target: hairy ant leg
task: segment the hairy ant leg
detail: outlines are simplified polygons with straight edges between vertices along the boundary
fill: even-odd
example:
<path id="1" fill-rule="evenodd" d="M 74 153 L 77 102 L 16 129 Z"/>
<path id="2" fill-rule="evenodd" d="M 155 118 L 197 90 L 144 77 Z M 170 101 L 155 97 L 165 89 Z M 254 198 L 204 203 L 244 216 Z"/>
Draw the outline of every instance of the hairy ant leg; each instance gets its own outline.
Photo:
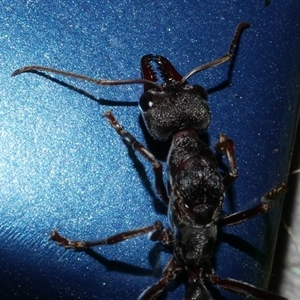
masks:
<path id="1" fill-rule="evenodd" d="M 111 111 L 107 111 L 104 115 L 108 120 L 111 125 L 121 137 L 125 143 L 146 158 L 152 164 L 155 177 L 155 186 L 157 193 L 162 199 L 166 206 L 169 204 L 169 198 L 163 181 L 162 166 L 160 162 L 154 157 L 154 155 L 139 142 L 128 132 L 123 128 L 114 116 Z"/>
<path id="2" fill-rule="evenodd" d="M 236 280 L 229 278 L 221 278 L 213 274 L 209 274 L 211 275 L 207 275 L 210 281 L 214 284 L 228 291 L 235 293 L 253 297 L 258 298 L 256 299 L 272 300 L 276 299 L 277 300 L 288 300 L 284 297 L 283 297 L 276 295 L 264 290 L 258 288 L 254 286 L 247 283 Z"/>
<path id="3" fill-rule="evenodd" d="M 53 230 L 51 233 L 50 239 L 55 241 L 59 245 L 64 247 L 67 249 L 71 249 L 79 251 L 85 250 L 94 246 L 109 245 L 115 244 L 138 236 L 146 234 L 151 233 L 150 239 L 154 241 L 160 241 L 165 244 L 169 244 L 172 240 L 172 234 L 167 230 L 163 230 L 163 226 L 161 222 L 157 221 L 152 225 L 144 227 L 137 229 L 124 232 L 114 235 L 104 239 L 93 241 L 74 241 L 66 238 L 59 234 L 57 230 Z"/>
<path id="4" fill-rule="evenodd" d="M 163 272 L 162 278 L 155 284 L 146 289 L 140 296 L 137 300 L 152 300 L 164 290 L 170 280 L 174 280 L 182 271 L 182 267 L 179 265 L 177 260 L 172 256 L 168 263 Z"/>
<path id="5" fill-rule="evenodd" d="M 228 137 L 223 134 L 220 134 L 219 142 L 216 144 L 215 149 L 218 153 L 223 153 L 226 155 L 229 165 L 229 170 L 223 179 L 223 183 L 226 190 L 232 183 L 233 183 L 238 176 L 236 158 L 234 148 L 234 144 L 233 140 L 228 138 Z"/>
<path id="6" fill-rule="evenodd" d="M 222 219 L 218 222 L 218 225 L 225 226 L 230 226 L 239 224 L 252 218 L 259 215 L 267 213 L 273 206 L 273 201 L 277 195 L 286 191 L 286 185 L 287 184 L 283 183 L 277 187 L 274 187 L 261 198 L 261 202 L 252 208 L 239 212 L 229 215 Z"/>

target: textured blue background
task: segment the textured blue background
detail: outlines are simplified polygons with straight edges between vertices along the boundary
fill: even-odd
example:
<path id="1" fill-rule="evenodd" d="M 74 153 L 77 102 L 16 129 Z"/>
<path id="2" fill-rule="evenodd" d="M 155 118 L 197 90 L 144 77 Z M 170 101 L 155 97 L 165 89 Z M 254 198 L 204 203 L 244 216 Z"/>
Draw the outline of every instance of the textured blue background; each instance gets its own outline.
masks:
<path id="1" fill-rule="evenodd" d="M 137 101 L 142 91 L 142 86 L 101 87 L 71 79 L 53 76 L 69 85 L 64 86 L 41 76 L 25 74 L 15 78 L 10 77 L 12 71 L 25 65 L 36 64 L 67 70 L 99 78 L 138 78 L 140 57 L 147 53 L 161 54 L 168 58 L 182 75 L 194 68 L 226 53 L 237 23 L 247 20 L 252 25 L 243 34 L 231 74 L 228 64 L 208 70 L 193 77 L 189 82 L 202 84 L 210 93 L 209 99 L 212 115 L 209 137 L 212 145 L 217 141 L 219 132 L 225 133 L 235 140 L 240 175 L 224 207 L 227 213 L 250 207 L 259 202 L 260 197 L 272 187 L 286 179 L 298 106 L 297 95 L 299 80 L 299 27 L 300 3 L 296 1 L 273 1 L 266 8 L 264 0 L 250 1 L 175 1 L 158 3 L 151 1 L 9 1 L 1 1 L 0 22 L 1 41 L 0 54 L 0 169 L 0 299 L 136 299 L 143 289 L 157 281 L 169 255 L 144 237 L 96 250 L 99 256 L 63 250 L 48 240 L 50 231 L 55 228 L 68 237 L 82 239 L 95 239 L 125 230 L 150 224 L 159 219 L 167 226 L 167 219 L 152 188 L 153 178 L 151 167 L 131 154 L 102 116 L 105 111 L 111 109 L 122 124 L 163 161 L 165 145 L 146 143 L 147 133 L 141 129 Z M 280 204 L 268 216 L 257 218 L 242 225 L 226 229 L 218 247 L 215 265 L 217 274 L 264 286 L 268 278 L 280 210 Z M 184 286 L 179 281 L 161 299 L 182 299 Z M 215 291 L 217 299 L 244 299 L 221 291 Z M 230 75 L 230 85 L 221 85 Z"/>

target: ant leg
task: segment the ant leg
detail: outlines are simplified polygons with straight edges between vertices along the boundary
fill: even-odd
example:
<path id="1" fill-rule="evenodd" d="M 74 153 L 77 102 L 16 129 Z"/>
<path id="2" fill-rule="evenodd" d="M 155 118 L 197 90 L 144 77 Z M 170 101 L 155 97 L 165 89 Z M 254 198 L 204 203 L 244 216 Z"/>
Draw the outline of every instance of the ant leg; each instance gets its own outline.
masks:
<path id="1" fill-rule="evenodd" d="M 273 200 L 277 195 L 286 191 L 286 186 L 283 182 L 280 186 L 272 188 L 272 189 L 261 198 L 261 203 L 258 204 L 252 208 L 239 212 L 229 215 L 219 221 L 218 220 L 218 225 L 225 226 L 230 226 L 239 224 L 258 215 L 267 213 L 273 206 Z"/>
<path id="2" fill-rule="evenodd" d="M 131 147 L 142 155 L 152 164 L 155 177 L 155 185 L 157 194 L 161 197 L 166 206 L 169 204 L 169 199 L 163 180 L 162 170 L 162 166 L 160 162 L 155 158 L 151 152 L 150 152 L 139 142 L 128 132 L 123 128 L 114 116 L 111 111 L 107 111 L 104 115 L 108 120 L 111 125 L 121 137 L 126 144 Z"/>
<path id="3" fill-rule="evenodd" d="M 155 284 L 146 289 L 140 296 L 137 300 L 151 300 L 155 299 L 157 295 L 158 295 L 163 291 L 167 284 L 169 280 L 173 280 L 174 279 L 181 273 L 182 269 L 182 268 L 178 263 L 176 259 L 175 259 L 173 255 L 172 257 L 169 261 L 163 272 L 162 278 Z"/>
<path id="4" fill-rule="evenodd" d="M 226 155 L 229 165 L 229 170 L 228 172 L 223 179 L 223 183 L 226 189 L 232 184 L 234 180 L 238 177 L 237 166 L 236 158 L 234 150 L 234 143 L 232 139 L 230 139 L 223 134 L 220 134 L 219 142 L 217 143 L 215 147 L 216 151 L 220 153 L 224 153 Z"/>
<path id="5" fill-rule="evenodd" d="M 173 235 L 170 228 L 165 229 L 167 230 L 162 230 L 162 227 L 161 230 L 157 230 L 151 233 L 150 236 L 150 240 L 153 241 L 158 241 L 164 244 L 165 245 L 169 245 L 174 242 L 172 241 L 174 240 Z"/>
<path id="6" fill-rule="evenodd" d="M 289 299 L 279 296 L 275 295 L 267 291 L 258 288 L 252 285 L 243 282 L 228 278 L 226 279 L 220 278 L 215 275 L 211 274 L 207 276 L 211 282 L 222 288 L 231 292 L 240 294 L 253 297 L 254 298 L 268 300 L 287 300 Z"/>
<path id="7" fill-rule="evenodd" d="M 120 233 L 107 238 L 95 241 L 73 241 L 64 237 L 59 234 L 57 230 L 53 230 L 51 233 L 50 239 L 55 241 L 59 245 L 64 247 L 67 249 L 71 249 L 80 251 L 81 250 L 85 250 L 94 246 L 109 245 L 115 244 L 138 236 L 152 232 L 152 235 L 158 236 L 157 240 L 159 240 L 159 236 L 163 231 L 163 226 L 161 222 L 157 221 L 153 225 L 141 228 Z"/>

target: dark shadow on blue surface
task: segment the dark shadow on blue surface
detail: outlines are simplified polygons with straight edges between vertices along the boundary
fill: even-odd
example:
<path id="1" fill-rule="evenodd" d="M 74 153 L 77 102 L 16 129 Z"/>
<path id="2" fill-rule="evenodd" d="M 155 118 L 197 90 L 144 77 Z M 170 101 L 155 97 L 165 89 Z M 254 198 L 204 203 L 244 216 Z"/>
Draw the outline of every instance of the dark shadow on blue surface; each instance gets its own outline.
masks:
<path id="1" fill-rule="evenodd" d="M 168 140 L 164 141 L 159 141 L 154 139 L 150 134 L 147 129 L 143 120 L 142 116 L 140 114 L 139 119 L 139 125 L 146 141 L 146 145 L 145 145 L 158 160 L 164 162 L 166 161 L 169 150 L 171 145 L 172 140 L 171 136 Z"/>
<path id="2" fill-rule="evenodd" d="M 159 278 L 160 278 L 163 270 L 165 266 L 160 262 L 160 256 L 162 252 L 167 253 L 171 256 L 172 254 L 172 248 L 157 242 L 152 248 L 148 254 L 148 259 L 150 264 L 154 271 L 154 273 L 153 275 Z"/>
<path id="3" fill-rule="evenodd" d="M 265 6 L 265 8 L 269 6 L 270 4 L 271 6 L 271 1 L 269 0 L 265 0 L 264 8 Z"/>
<path id="4" fill-rule="evenodd" d="M 106 258 L 97 252 L 91 249 L 88 249 L 84 251 L 84 252 L 101 264 L 106 267 L 107 271 L 116 271 L 116 272 L 129 274 L 141 276 L 153 276 L 153 270 L 149 269 L 142 268 L 137 266 L 120 261 L 116 260 L 111 260 Z"/>
<path id="5" fill-rule="evenodd" d="M 220 292 L 222 290 L 212 285 L 210 285 L 206 287 L 208 288 L 208 289 L 211 294 L 213 300 L 214 299 L 223 300 L 227 300 L 229 299 L 225 296 L 222 296 Z"/>
<path id="6" fill-rule="evenodd" d="M 256 247 L 242 238 L 233 234 L 225 233 L 220 230 L 219 239 L 220 241 L 225 242 L 234 248 L 246 254 L 256 260 L 259 264 L 263 264 L 266 258 L 262 250 Z"/>
<path id="7" fill-rule="evenodd" d="M 143 268 L 117 260 L 111 260 L 106 258 L 97 252 L 91 249 L 84 250 L 84 252 L 91 257 L 101 264 L 109 271 L 117 272 L 139 276 L 151 276 L 157 279 L 153 282 L 159 281 L 162 275 L 162 272 L 165 266 L 161 265 L 160 260 L 160 253 L 163 252 L 169 253 L 171 258 L 171 253 L 170 249 L 166 246 L 159 243 L 155 243 L 154 247 L 148 253 L 148 258 L 152 269 L 147 269 Z M 179 286 L 185 282 L 184 274 L 179 276 L 174 280 L 169 282 L 167 288 L 155 299 L 159 300 L 163 300 L 167 299 L 168 290 L 170 293 L 176 290 Z M 145 285 L 145 290 L 147 287 Z M 147 255 L 147 253 L 144 254 Z"/>
<path id="8" fill-rule="evenodd" d="M 127 149 L 127 154 L 130 158 L 132 161 L 134 165 L 134 169 L 137 171 L 138 175 L 141 180 L 143 186 L 147 191 L 153 200 L 153 207 L 155 211 L 159 214 L 167 215 L 167 208 L 164 203 L 160 200 L 155 191 L 154 182 L 148 178 L 147 174 L 145 170 L 145 164 L 150 164 L 146 161 L 140 161 L 138 156 L 137 156 L 135 151 L 130 147 L 128 147 L 124 142 L 124 147 L 128 148 Z M 145 203 L 145 208 L 147 207 L 148 203 Z"/>

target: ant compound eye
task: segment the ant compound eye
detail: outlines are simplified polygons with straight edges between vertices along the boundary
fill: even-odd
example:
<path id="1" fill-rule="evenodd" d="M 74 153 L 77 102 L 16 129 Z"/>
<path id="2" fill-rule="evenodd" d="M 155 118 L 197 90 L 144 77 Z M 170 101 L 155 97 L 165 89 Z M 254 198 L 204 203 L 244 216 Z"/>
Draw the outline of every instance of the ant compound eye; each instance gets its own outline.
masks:
<path id="1" fill-rule="evenodd" d="M 149 92 L 146 92 L 142 94 L 139 101 L 139 105 L 140 109 L 144 112 L 149 110 L 153 105 L 152 96 Z"/>
<path id="2" fill-rule="evenodd" d="M 192 88 L 193 93 L 201 95 L 201 97 L 205 100 L 207 100 L 208 96 L 207 98 L 207 92 L 202 86 L 198 85 L 193 85 Z"/>

